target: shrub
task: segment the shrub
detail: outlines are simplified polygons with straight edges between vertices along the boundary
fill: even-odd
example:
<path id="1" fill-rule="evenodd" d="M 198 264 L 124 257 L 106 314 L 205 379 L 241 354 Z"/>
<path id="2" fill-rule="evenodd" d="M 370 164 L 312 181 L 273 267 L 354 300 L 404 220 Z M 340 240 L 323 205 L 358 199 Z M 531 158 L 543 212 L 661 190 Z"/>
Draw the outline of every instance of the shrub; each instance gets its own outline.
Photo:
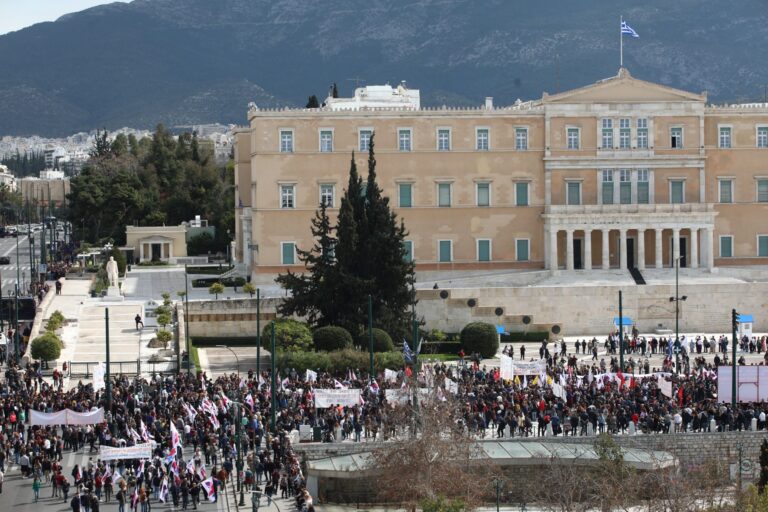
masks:
<path id="1" fill-rule="evenodd" d="M 191 256 L 205 255 L 211 252 L 215 252 L 215 241 L 212 235 L 207 232 L 203 232 L 190 238 L 187 244 L 187 253 Z"/>
<path id="2" fill-rule="evenodd" d="M 499 345 L 498 335 L 495 326 L 489 323 L 481 322 L 473 322 L 468 324 L 462 329 L 460 337 L 461 347 L 469 354 L 476 352 L 480 353 L 483 357 L 488 358 L 494 357 L 498 351 Z"/>
<path id="3" fill-rule="evenodd" d="M 312 351 L 313 345 L 312 334 L 307 324 L 293 319 L 278 319 L 275 324 L 276 349 L 284 351 L 293 352 Z M 272 324 L 270 323 L 263 328 L 261 339 L 262 347 L 269 350 L 271 346 Z"/>
<path id="4" fill-rule="evenodd" d="M 47 322 L 46 327 L 46 331 L 50 332 L 54 332 L 64 325 L 65 319 L 63 315 L 60 311 L 56 310 L 51 315 Z"/>
<path id="5" fill-rule="evenodd" d="M 327 352 L 279 352 L 275 363 L 279 369 L 294 369 L 299 373 L 304 373 L 307 369 L 331 372 L 344 372 L 348 369 L 367 371 L 370 365 L 368 353 L 351 349 L 339 350 L 341 351 Z M 401 368 L 404 364 L 401 351 L 383 352 L 374 354 L 374 368 L 378 373 L 386 368 L 391 369 Z"/>
<path id="6" fill-rule="evenodd" d="M 253 296 L 256 292 L 256 288 L 254 284 L 252 283 L 248 283 L 248 282 L 244 284 L 242 288 L 243 292 L 248 293 L 252 299 Z"/>
<path id="7" fill-rule="evenodd" d="M 157 336 L 156 337 L 159 341 L 163 343 L 165 349 L 166 347 L 167 350 L 167 346 L 170 341 L 171 341 L 172 337 L 172 333 L 170 331 L 163 329 L 162 329 L 157 332 Z"/>
<path id="8" fill-rule="evenodd" d="M 158 315 L 157 318 L 157 323 L 162 326 L 164 327 L 171 323 L 172 321 L 172 317 L 170 313 L 164 312 L 163 313 Z"/>
<path id="9" fill-rule="evenodd" d="M 440 342 L 445 341 L 448 339 L 445 333 L 439 329 L 432 329 L 429 333 L 427 337 L 428 341 Z"/>
<path id="10" fill-rule="evenodd" d="M 351 335 L 345 328 L 334 326 L 326 326 L 315 329 L 312 335 L 315 349 L 319 351 L 331 351 L 351 348 L 353 344 L 353 340 Z"/>
<path id="11" fill-rule="evenodd" d="M 211 284 L 208 290 L 210 294 L 214 294 L 216 301 L 218 298 L 218 294 L 224 293 L 225 289 L 224 290 L 224 285 L 218 282 L 214 282 L 216 283 Z"/>
<path id="12" fill-rule="evenodd" d="M 32 341 L 31 348 L 31 354 L 33 358 L 43 361 L 53 361 L 58 359 L 61 354 L 62 342 L 56 335 L 51 332 L 46 332 Z"/>
<path id="13" fill-rule="evenodd" d="M 390 336 L 384 330 L 377 328 L 372 328 L 373 338 L 373 352 L 388 352 L 394 350 L 394 345 Z M 366 353 L 369 349 L 369 337 L 367 328 L 358 339 L 358 346 Z"/>

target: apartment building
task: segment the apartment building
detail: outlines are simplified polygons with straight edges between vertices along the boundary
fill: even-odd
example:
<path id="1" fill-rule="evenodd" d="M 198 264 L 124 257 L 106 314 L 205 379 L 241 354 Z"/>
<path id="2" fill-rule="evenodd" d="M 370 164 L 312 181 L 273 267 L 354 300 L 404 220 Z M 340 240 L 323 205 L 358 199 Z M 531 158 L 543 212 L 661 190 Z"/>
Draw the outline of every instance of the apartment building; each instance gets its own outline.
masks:
<path id="1" fill-rule="evenodd" d="M 310 222 L 320 202 L 325 202 L 334 216 L 346 185 L 352 152 L 365 177 L 368 143 L 375 132 L 378 181 L 408 229 L 407 252 L 418 270 L 534 269 L 672 268 L 678 258 L 680 266 L 710 270 L 717 266 L 768 264 L 768 104 L 708 105 L 706 93 L 692 93 L 637 79 L 623 68 L 615 76 L 581 88 L 503 107 L 494 106 L 491 97 L 479 108 L 421 108 L 418 93 L 404 86 L 359 88 L 352 99 L 328 99 L 322 109 L 260 109 L 252 104 L 248 112 L 249 126 L 235 133 L 235 157 L 237 258 L 255 273 L 271 274 L 300 267 L 295 248 L 311 248 Z"/>

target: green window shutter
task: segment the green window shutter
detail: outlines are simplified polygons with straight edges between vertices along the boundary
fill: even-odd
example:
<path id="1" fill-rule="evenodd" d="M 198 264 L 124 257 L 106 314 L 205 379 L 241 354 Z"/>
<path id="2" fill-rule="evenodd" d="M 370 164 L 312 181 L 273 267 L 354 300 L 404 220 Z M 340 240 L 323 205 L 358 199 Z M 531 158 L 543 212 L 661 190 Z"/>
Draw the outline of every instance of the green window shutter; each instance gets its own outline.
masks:
<path id="1" fill-rule="evenodd" d="M 414 260 L 413 249 L 413 242 L 411 241 L 404 241 L 404 251 L 405 249 L 404 260 L 407 262 L 411 262 Z"/>
<path id="2" fill-rule="evenodd" d="M 614 204 L 614 185 L 612 181 L 610 182 L 603 182 L 602 187 L 602 203 L 607 205 Z"/>
<path id="3" fill-rule="evenodd" d="M 567 183 L 568 196 L 567 201 L 568 205 L 580 205 L 580 183 L 576 182 Z"/>
<path id="4" fill-rule="evenodd" d="M 720 257 L 726 258 L 727 257 L 732 257 L 732 237 L 726 236 L 720 237 Z"/>
<path id="5" fill-rule="evenodd" d="M 451 262 L 452 258 L 451 249 L 451 241 L 447 240 L 441 240 L 439 243 L 439 262 Z"/>
<path id="6" fill-rule="evenodd" d="M 732 182 L 729 180 L 719 180 L 720 190 L 720 194 L 719 203 L 732 203 Z"/>
<path id="7" fill-rule="evenodd" d="M 671 181 L 671 203 L 676 204 L 682 204 L 684 199 L 683 189 L 684 183 L 683 181 Z"/>
<path id="8" fill-rule="evenodd" d="M 758 236 L 758 257 L 768 257 L 768 236 Z"/>
<path id="9" fill-rule="evenodd" d="M 282 264 L 291 265 L 295 264 L 295 243 L 283 243 L 282 246 Z"/>
<path id="10" fill-rule="evenodd" d="M 443 207 L 451 207 L 451 185 L 447 183 L 442 183 L 438 185 L 438 206 Z"/>
<path id="11" fill-rule="evenodd" d="M 399 184 L 399 206 L 404 208 L 408 207 L 412 207 L 412 184 Z"/>
<path id="12" fill-rule="evenodd" d="M 524 182 L 520 183 L 516 183 L 516 206 L 528 206 L 528 183 Z"/>
<path id="13" fill-rule="evenodd" d="M 620 182 L 620 200 L 621 204 L 631 204 L 631 182 Z"/>
<path id="14" fill-rule="evenodd" d="M 637 182 L 637 200 L 638 204 L 649 204 L 649 182 Z"/>
<path id="15" fill-rule="evenodd" d="M 478 240 L 478 261 L 486 262 L 491 260 L 490 249 L 490 240 Z"/>
<path id="16" fill-rule="evenodd" d="M 529 261 L 529 240 L 516 240 L 516 257 L 517 261 L 522 261 L 520 262 Z"/>
<path id="17" fill-rule="evenodd" d="M 768 202 L 768 180 L 758 180 L 757 185 L 757 190 L 758 202 Z"/>
<path id="18" fill-rule="evenodd" d="M 477 183 L 477 206 L 490 206 L 490 185 L 487 183 Z"/>

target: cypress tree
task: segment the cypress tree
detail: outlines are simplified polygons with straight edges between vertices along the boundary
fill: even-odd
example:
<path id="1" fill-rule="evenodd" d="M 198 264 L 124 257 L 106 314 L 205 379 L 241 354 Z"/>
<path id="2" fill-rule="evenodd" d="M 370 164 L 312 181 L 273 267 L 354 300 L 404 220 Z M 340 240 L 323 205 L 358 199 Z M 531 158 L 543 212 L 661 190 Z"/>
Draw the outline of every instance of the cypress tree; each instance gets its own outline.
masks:
<path id="1" fill-rule="evenodd" d="M 761 494 L 764 493 L 768 484 L 768 440 L 763 439 L 760 450 L 759 460 L 760 466 L 760 473 L 758 486 L 758 490 Z"/>

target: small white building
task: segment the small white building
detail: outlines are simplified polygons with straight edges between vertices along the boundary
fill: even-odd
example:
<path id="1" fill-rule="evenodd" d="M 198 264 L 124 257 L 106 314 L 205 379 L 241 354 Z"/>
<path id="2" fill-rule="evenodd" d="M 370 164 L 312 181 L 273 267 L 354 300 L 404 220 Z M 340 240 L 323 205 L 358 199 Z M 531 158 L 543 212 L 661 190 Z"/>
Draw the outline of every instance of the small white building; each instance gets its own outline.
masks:
<path id="1" fill-rule="evenodd" d="M 408 89 L 403 81 L 396 88 L 389 85 L 378 86 L 374 85 L 356 88 L 354 98 L 337 98 L 329 97 L 325 99 L 325 107 L 334 110 L 356 110 L 374 108 L 391 108 L 420 110 L 420 91 L 416 89 Z"/>
<path id="2" fill-rule="evenodd" d="M 8 187 L 12 191 L 16 191 L 16 179 L 14 175 L 10 171 L 6 165 L 0 165 L 0 185 L 4 185 Z"/>

